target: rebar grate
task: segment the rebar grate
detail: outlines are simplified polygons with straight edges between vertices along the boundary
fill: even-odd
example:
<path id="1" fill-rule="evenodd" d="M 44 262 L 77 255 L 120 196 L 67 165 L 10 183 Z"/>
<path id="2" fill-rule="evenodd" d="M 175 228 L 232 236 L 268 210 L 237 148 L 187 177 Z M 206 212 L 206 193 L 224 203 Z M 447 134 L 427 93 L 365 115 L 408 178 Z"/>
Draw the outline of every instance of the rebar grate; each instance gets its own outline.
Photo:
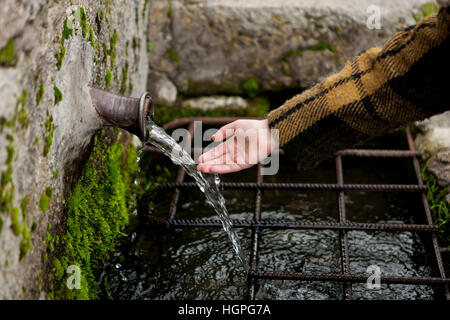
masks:
<path id="1" fill-rule="evenodd" d="M 352 299 L 352 283 L 365 283 L 368 278 L 367 274 L 353 274 L 350 269 L 349 248 L 347 232 L 358 230 L 392 232 L 407 231 L 424 233 L 431 237 L 434 253 L 440 277 L 380 276 L 381 283 L 390 284 L 429 285 L 437 285 L 442 286 L 446 299 L 450 300 L 448 287 L 450 279 L 446 277 L 441 253 L 448 254 L 450 249 L 439 247 L 437 236 L 438 228 L 433 222 L 426 193 L 427 189 L 422 180 L 419 159 L 423 154 L 416 151 L 409 127 L 406 127 L 406 138 L 410 150 L 365 150 L 355 149 L 338 151 L 335 155 L 336 184 L 318 183 L 264 183 L 259 164 L 255 183 L 243 182 L 221 182 L 221 187 L 225 189 L 235 189 L 256 190 L 255 209 L 252 220 L 233 220 L 233 228 L 251 228 L 250 266 L 248 276 L 248 299 L 255 300 L 257 284 L 259 279 L 279 280 L 341 282 L 343 286 L 343 299 Z M 259 249 L 263 229 L 339 230 L 341 273 L 306 273 L 261 271 L 258 265 Z M 417 193 L 421 199 L 427 224 L 367 223 L 354 223 L 347 220 L 346 216 L 345 191 L 358 190 L 372 192 L 408 192 Z M 327 222 L 300 222 L 264 220 L 261 215 L 261 206 L 264 190 L 278 190 L 285 190 L 336 191 L 339 219 L 337 223 Z M 411 159 L 418 184 L 344 184 L 342 157 L 397 158 L 406 158 Z M 185 172 L 183 168 L 179 167 L 176 182 L 159 184 L 158 189 L 173 189 L 174 193 L 170 205 L 168 219 L 151 219 L 147 222 L 151 225 L 157 225 L 179 227 L 199 227 L 204 228 L 221 227 L 221 221 L 212 219 L 175 219 L 181 191 L 185 189 L 198 188 L 194 182 L 184 182 Z M 180 127 L 188 127 L 192 138 L 194 130 L 194 121 L 200 121 L 205 125 L 214 126 L 221 126 L 238 119 L 236 118 L 181 118 L 164 125 L 164 129 L 168 131 Z M 158 149 L 151 147 L 145 147 L 144 152 L 160 153 Z"/>

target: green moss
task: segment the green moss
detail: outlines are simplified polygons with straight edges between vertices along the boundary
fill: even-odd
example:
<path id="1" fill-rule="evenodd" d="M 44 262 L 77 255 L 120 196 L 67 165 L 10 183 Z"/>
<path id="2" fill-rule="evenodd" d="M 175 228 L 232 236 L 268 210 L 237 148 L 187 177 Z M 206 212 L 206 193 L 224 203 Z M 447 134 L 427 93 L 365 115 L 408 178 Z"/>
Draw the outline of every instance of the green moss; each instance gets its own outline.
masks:
<path id="1" fill-rule="evenodd" d="M 145 0 L 144 3 L 144 4 L 142 12 L 142 17 L 144 20 L 145 16 L 146 10 L 148 3 L 149 0 Z"/>
<path id="2" fill-rule="evenodd" d="M 21 95 L 20 96 L 18 101 L 17 99 L 17 105 L 20 106 L 25 106 L 27 104 L 28 98 L 28 90 L 23 90 Z"/>
<path id="3" fill-rule="evenodd" d="M 62 93 L 58 87 L 54 86 L 54 103 L 55 105 L 62 101 L 63 97 Z"/>
<path id="4" fill-rule="evenodd" d="M 81 290 L 70 290 L 66 288 L 64 274 L 61 278 L 55 269 L 55 297 L 67 299 L 91 299 L 96 298 L 99 288 L 96 280 L 101 267 L 115 248 L 117 238 L 123 236 L 122 229 L 128 223 L 129 213 L 133 211 L 127 208 L 130 202 L 127 198 L 127 192 L 133 185 L 135 171 L 137 170 L 137 154 L 135 148 L 128 147 L 126 157 L 123 156 L 124 147 L 117 142 L 117 133 L 112 138 L 103 132 L 94 138 L 94 146 L 81 177 L 75 185 L 67 202 L 67 212 L 66 233 L 61 236 L 60 246 L 62 254 L 58 257 L 62 270 L 66 270 L 68 265 L 78 265 L 81 269 Z"/>
<path id="5" fill-rule="evenodd" d="M 0 50 L 0 66 L 7 67 L 13 67 L 17 65 L 18 59 L 15 52 L 15 41 L 14 39 L 10 39 L 5 46 L 1 49 Z"/>
<path id="6" fill-rule="evenodd" d="M 27 214 L 27 209 L 26 209 L 28 205 L 29 201 L 28 197 L 24 197 L 21 202 L 21 205 L 20 205 L 22 212 L 23 217 L 26 218 Z"/>
<path id="7" fill-rule="evenodd" d="M 123 96 L 125 93 L 127 88 L 126 83 L 128 79 L 128 70 L 129 64 L 128 66 L 128 61 L 126 61 L 124 66 L 122 70 L 122 79 L 120 88 L 120 92 Z"/>
<path id="8" fill-rule="evenodd" d="M 72 28 L 73 30 L 73 24 L 71 20 L 67 18 L 64 21 L 63 25 L 62 38 L 62 39 L 67 40 L 73 33 Z"/>
<path id="9" fill-rule="evenodd" d="M 41 80 L 39 88 L 36 94 L 36 105 L 39 106 L 44 94 L 45 88 L 44 89 L 44 84 Z"/>
<path id="10" fill-rule="evenodd" d="M 129 92 L 131 93 L 133 89 L 133 84 L 130 80 L 128 87 Z"/>
<path id="11" fill-rule="evenodd" d="M 104 18 L 104 15 L 102 11 L 98 11 L 95 20 L 97 29 L 97 33 L 100 34 L 102 30 L 102 22 Z"/>
<path id="12" fill-rule="evenodd" d="M 88 26 L 87 19 L 85 11 L 83 7 L 81 7 L 77 10 L 79 10 L 80 23 L 82 30 L 82 35 L 85 39 L 88 32 Z"/>
<path id="13" fill-rule="evenodd" d="M 173 61 L 177 64 L 177 67 L 179 67 L 181 62 L 179 57 L 176 52 L 174 48 L 169 48 L 165 54 L 164 53 L 164 57 L 165 57 Z"/>
<path id="14" fill-rule="evenodd" d="M 133 37 L 132 40 L 132 48 L 134 49 L 138 48 L 139 41 L 138 40 L 136 37 Z"/>
<path id="15" fill-rule="evenodd" d="M 53 178 L 57 178 L 59 175 L 59 170 L 56 170 L 53 175 Z"/>
<path id="16" fill-rule="evenodd" d="M 48 207 L 49 202 L 50 200 L 46 195 L 44 192 L 41 196 L 39 206 L 40 206 L 40 210 L 44 213 L 45 213 Z"/>
<path id="17" fill-rule="evenodd" d="M 256 77 L 250 77 L 241 84 L 241 88 L 244 93 L 248 96 L 252 98 L 258 96 L 261 92 L 261 87 L 259 81 Z"/>
<path id="18" fill-rule="evenodd" d="M 330 51 L 333 55 L 333 58 L 336 64 L 338 64 L 338 62 L 335 47 L 331 45 L 327 44 L 320 43 L 320 44 L 313 46 L 310 48 L 309 49 L 313 51 L 317 51 L 326 50 Z"/>
<path id="19" fill-rule="evenodd" d="M 50 186 L 46 188 L 46 192 L 45 192 L 48 197 L 51 198 L 53 194 L 53 188 Z"/>
<path id="20" fill-rule="evenodd" d="M 320 44 L 310 47 L 309 50 L 315 51 L 328 50 L 334 53 L 335 51 L 334 47 L 332 45 L 320 43 Z"/>
<path id="21" fill-rule="evenodd" d="M 422 165 L 422 178 L 428 189 L 427 192 L 427 196 L 429 203 L 430 209 L 433 216 L 434 222 L 438 225 L 439 229 L 440 243 L 445 247 L 450 247 L 450 204 L 445 201 L 445 196 L 448 192 L 448 189 L 443 188 L 438 185 L 435 177 L 430 172 L 426 170 L 427 165 L 431 158 Z"/>
<path id="22" fill-rule="evenodd" d="M 41 212 L 45 213 L 47 210 L 53 194 L 53 189 L 50 185 L 41 196 L 40 200 L 39 205 Z"/>
<path id="23" fill-rule="evenodd" d="M 13 159 L 14 155 L 14 149 L 12 145 L 8 145 L 7 148 L 7 154 L 6 163 L 7 165 L 12 164 Z"/>
<path id="24" fill-rule="evenodd" d="M 304 53 L 303 52 L 302 50 L 294 50 L 296 51 L 292 51 L 288 53 L 284 56 L 283 56 L 282 60 L 285 62 L 288 62 L 290 57 L 295 56 L 300 56 Z"/>
<path id="25" fill-rule="evenodd" d="M 93 29 L 91 25 L 89 27 L 89 41 L 90 41 L 93 48 L 96 49 L 97 49 L 97 44 L 95 38 Z"/>
<path id="26" fill-rule="evenodd" d="M 36 230 L 38 226 L 37 222 L 35 221 L 33 221 L 31 226 L 31 230 L 32 232 L 36 231 Z"/>
<path id="27" fill-rule="evenodd" d="M 65 40 L 67 40 L 73 33 L 73 24 L 71 20 L 67 18 L 64 21 L 63 26 L 63 30 L 61 34 L 61 37 L 57 37 L 57 41 L 59 44 L 59 52 L 55 53 L 55 57 L 57 61 L 56 65 L 58 70 L 60 70 L 62 66 L 63 60 L 65 56 L 66 51 L 65 44 Z"/>
<path id="28" fill-rule="evenodd" d="M 47 135 L 44 140 L 45 140 L 45 146 L 44 144 L 43 154 L 45 157 L 49 153 L 53 140 L 53 139 L 55 128 L 52 117 L 50 117 L 50 119 L 46 121 L 45 126 Z"/>
<path id="29" fill-rule="evenodd" d="M 23 237 L 20 244 L 20 251 L 19 260 L 21 260 L 27 255 L 29 250 L 32 246 L 31 237 L 30 239 L 30 234 L 29 234 L 26 222 L 24 222 L 23 234 Z"/>
<path id="30" fill-rule="evenodd" d="M 42 284 L 43 280 L 42 275 L 39 275 L 38 278 L 38 285 L 37 290 L 38 292 L 41 291 L 42 287 Z"/>
<path id="31" fill-rule="evenodd" d="M 22 239 L 20 245 L 20 251 L 19 260 L 22 260 L 27 254 L 29 250 L 32 246 L 31 238 L 28 229 L 27 221 L 28 219 L 27 208 L 29 201 L 28 197 L 24 197 L 21 202 L 21 206 L 23 221 L 22 235 Z"/>
<path id="32" fill-rule="evenodd" d="M 53 264 L 54 272 L 54 273 L 56 280 L 61 280 L 61 279 L 64 275 L 64 270 L 59 259 L 55 258 L 52 263 Z"/>
<path id="33" fill-rule="evenodd" d="M 172 4 L 169 2 L 167 13 L 167 16 L 170 20 L 172 17 Z"/>
<path id="34" fill-rule="evenodd" d="M 108 53 L 111 59 L 111 68 L 113 68 L 115 63 L 116 53 L 116 48 L 118 37 L 118 35 L 117 30 L 114 30 L 113 34 L 110 40 L 110 44 L 109 51 Z"/>
<path id="35" fill-rule="evenodd" d="M 7 149 L 6 170 L 1 172 L 0 181 L 0 211 L 6 214 L 10 214 L 11 210 L 13 209 L 14 195 L 15 187 L 12 178 L 13 170 L 13 166 L 12 164 L 14 156 L 13 139 L 12 135 L 8 135 L 7 138 L 9 142 Z"/>
<path id="36" fill-rule="evenodd" d="M 414 16 L 415 21 L 418 22 L 423 18 L 424 18 L 430 15 L 438 12 L 439 10 L 438 6 L 435 5 L 437 4 L 431 3 L 426 3 L 419 8 L 419 12 L 416 14 Z"/>
<path id="37" fill-rule="evenodd" d="M 26 107 L 28 99 L 28 92 L 27 90 L 23 90 L 21 95 L 18 100 L 16 104 L 16 112 L 17 120 L 21 126 L 23 128 L 27 126 L 29 122 L 27 115 Z"/>
<path id="38" fill-rule="evenodd" d="M 147 47 L 147 52 L 149 52 L 153 49 L 153 45 L 152 42 L 147 42 L 147 46 L 146 49 Z"/>
<path id="39" fill-rule="evenodd" d="M 19 235 L 22 233 L 22 226 L 19 220 L 20 213 L 18 208 L 13 208 L 11 212 L 11 219 L 12 221 L 11 226 L 12 232 L 13 230 L 14 235 L 18 236 Z"/>
<path id="40" fill-rule="evenodd" d="M 106 44 L 104 42 L 102 45 L 103 57 L 102 62 L 105 63 L 107 59 L 107 57 L 109 54 L 109 52 Z"/>
<path id="41" fill-rule="evenodd" d="M 15 111 L 12 118 L 7 121 L 4 119 L 0 119 L 0 132 L 2 132 L 5 127 L 11 128 L 13 131 L 19 129 L 24 128 L 29 125 L 29 120 L 27 115 L 27 111 L 26 107 L 28 102 L 28 90 L 23 90 L 15 105 Z M 17 126 L 18 123 L 21 126 Z"/>
<path id="42" fill-rule="evenodd" d="M 139 23 L 139 11 L 138 7 L 135 7 L 135 24 L 138 25 Z"/>
<path id="43" fill-rule="evenodd" d="M 12 169 L 11 165 L 9 165 L 7 170 L 2 172 L 1 179 L 2 195 L 7 195 L 7 188 L 6 188 L 9 183 L 12 182 Z M 3 198 L 8 200 L 7 203 L 10 203 L 9 198 L 10 197 L 7 197 Z M 3 210 L 1 211 L 5 212 L 8 210 Z M 1 208 L 4 209 L 4 207 Z"/>
<path id="44" fill-rule="evenodd" d="M 287 68 L 283 67 L 282 70 L 283 75 L 287 76 L 291 76 L 291 72 L 290 72 L 289 68 Z"/>
<path id="45" fill-rule="evenodd" d="M 107 68 L 105 75 L 105 87 L 108 88 L 112 79 L 112 74 L 110 70 L 108 69 Z"/>
<path id="46" fill-rule="evenodd" d="M 18 120 L 22 128 L 28 126 L 29 122 L 28 115 L 27 117 L 27 112 L 25 107 L 22 107 L 19 111 L 18 116 Z"/>
<path id="47" fill-rule="evenodd" d="M 48 243 L 48 249 L 49 253 L 53 253 L 55 249 L 53 243 L 53 241 L 52 241 Z"/>
<path id="48" fill-rule="evenodd" d="M 55 53 L 55 57 L 57 61 L 56 65 L 58 70 L 60 70 L 62 66 L 62 65 L 66 50 L 65 49 L 64 39 L 63 37 L 59 38 L 58 36 L 57 40 L 60 46 L 60 51 L 57 53 Z"/>
<path id="49" fill-rule="evenodd" d="M 309 50 L 316 51 L 327 50 L 333 53 L 333 58 L 336 64 L 337 62 L 337 58 L 336 51 L 334 46 L 327 44 L 322 43 L 318 44 L 307 49 Z M 297 50 L 289 52 L 281 59 L 285 62 L 288 62 L 290 57 L 295 56 L 300 56 L 304 53 L 303 52 L 302 50 Z"/>

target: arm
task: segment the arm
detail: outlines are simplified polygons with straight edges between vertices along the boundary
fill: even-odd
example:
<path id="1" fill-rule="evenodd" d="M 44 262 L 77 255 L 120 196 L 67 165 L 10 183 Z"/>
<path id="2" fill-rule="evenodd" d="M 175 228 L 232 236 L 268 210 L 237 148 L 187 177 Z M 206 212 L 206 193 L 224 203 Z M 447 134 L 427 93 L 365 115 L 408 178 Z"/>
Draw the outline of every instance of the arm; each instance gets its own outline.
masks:
<path id="1" fill-rule="evenodd" d="M 450 22 L 450 11 L 448 7 L 441 9 L 438 15 L 429 16 L 413 27 L 397 33 L 387 41 L 383 48 L 373 48 L 348 62 L 342 71 L 329 77 L 319 84 L 286 102 L 283 106 L 271 112 L 268 117 L 270 128 L 279 130 L 280 145 L 287 154 L 305 166 L 311 166 L 330 156 L 337 150 L 352 146 L 412 121 L 421 120 L 450 108 L 449 80 L 450 74 L 450 52 L 449 48 Z"/>
<path id="2" fill-rule="evenodd" d="M 230 123 L 227 127 L 233 129 L 255 126 L 277 129 L 279 134 L 279 145 L 288 155 L 305 167 L 310 167 L 333 155 L 335 151 L 355 145 L 385 132 L 404 125 L 411 121 L 421 120 L 450 109 L 450 38 L 450 0 L 440 0 L 443 6 L 437 15 L 432 15 L 426 18 L 413 27 L 408 28 L 393 35 L 382 48 L 372 48 L 348 62 L 340 72 L 330 76 L 320 83 L 287 101 L 284 105 L 270 113 L 266 122 L 258 123 L 251 120 Z M 251 164 L 224 166 L 224 159 L 232 160 L 237 158 L 229 156 L 232 144 L 230 139 L 224 143 L 202 155 L 198 169 L 205 172 L 225 173 L 242 170 Z M 268 143 L 270 136 L 262 135 L 264 144 L 263 151 L 270 153 L 275 143 Z M 223 128 L 218 130 L 216 142 L 228 136 Z M 236 153 L 245 154 L 246 148 Z"/>

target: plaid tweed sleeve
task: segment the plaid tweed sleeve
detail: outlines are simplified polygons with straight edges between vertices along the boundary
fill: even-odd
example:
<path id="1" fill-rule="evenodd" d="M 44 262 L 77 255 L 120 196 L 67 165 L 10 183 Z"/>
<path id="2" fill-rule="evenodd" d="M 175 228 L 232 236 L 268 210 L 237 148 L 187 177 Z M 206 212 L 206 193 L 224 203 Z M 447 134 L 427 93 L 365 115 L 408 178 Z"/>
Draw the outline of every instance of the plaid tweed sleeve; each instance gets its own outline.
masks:
<path id="1" fill-rule="evenodd" d="M 349 61 L 339 73 L 330 76 L 320 83 L 287 101 L 284 105 L 269 113 L 268 120 L 270 128 L 279 130 L 280 145 L 289 156 L 305 167 L 310 167 L 331 156 L 339 149 L 351 147 L 372 137 L 401 126 L 411 121 L 421 120 L 430 116 L 450 109 L 450 52 L 449 48 L 450 20 L 450 11 L 447 7 L 440 9 L 438 14 L 429 16 L 417 24 L 393 35 L 382 48 L 371 48 L 359 56 Z"/>

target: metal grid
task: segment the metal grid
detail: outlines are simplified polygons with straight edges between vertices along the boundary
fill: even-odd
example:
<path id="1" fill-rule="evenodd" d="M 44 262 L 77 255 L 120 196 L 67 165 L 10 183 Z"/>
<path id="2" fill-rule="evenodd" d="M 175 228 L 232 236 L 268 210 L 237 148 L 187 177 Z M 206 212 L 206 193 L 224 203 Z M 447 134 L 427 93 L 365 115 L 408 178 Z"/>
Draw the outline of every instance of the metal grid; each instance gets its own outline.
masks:
<path id="1" fill-rule="evenodd" d="M 256 190 L 255 209 L 252 220 L 233 220 L 233 228 L 251 228 L 251 243 L 248 279 L 248 299 L 254 300 L 259 279 L 273 280 L 318 281 L 341 282 L 343 286 L 343 299 L 352 299 L 352 283 L 366 283 L 368 274 L 353 274 L 350 269 L 349 248 L 347 232 L 357 230 L 390 232 L 407 231 L 424 233 L 431 237 L 435 257 L 440 277 L 379 276 L 381 283 L 392 284 L 425 285 L 442 286 L 446 300 L 450 300 L 448 287 L 450 279 L 446 277 L 441 253 L 448 254 L 450 249 L 439 247 L 437 236 L 438 228 L 433 222 L 426 194 L 428 188 L 424 185 L 421 175 L 419 159 L 423 154 L 416 151 L 409 127 L 406 127 L 406 134 L 409 150 L 369 150 L 351 149 L 338 151 L 335 155 L 335 159 L 337 183 L 333 184 L 315 183 L 264 183 L 260 164 L 257 171 L 256 183 L 244 182 L 221 182 L 221 187 L 225 189 L 235 189 Z M 341 273 L 305 273 L 262 271 L 258 265 L 259 255 L 259 249 L 263 229 L 337 230 L 339 233 L 341 265 Z M 427 224 L 354 223 L 347 220 L 344 193 L 351 190 L 358 190 L 372 192 L 410 192 L 418 194 L 422 202 Z M 300 222 L 264 220 L 261 214 L 261 206 L 264 190 L 283 190 L 336 191 L 339 219 L 337 223 L 329 222 Z M 344 184 L 342 157 L 397 158 L 406 158 L 411 159 L 418 184 Z M 221 220 L 207 219 L 175 219 L 180 195 L 183 189 L 198 188 L 194 182 L 184 182 L 185 172 L 183 168 L 179 167 L 176 182 L 160 184 L 157 189 L 174 189 L 169 211 L 168 219 L 161 220 L 152 219 L 147 222 L 151 225 L 161 225 L 171 227 L 221 227 Z M 168 131 L 181 127 L 188 127 L 192 138 L 194 130 L 194 121 L 201 121 L 203 125 L 212 126 L 220 126 L 238 119 L 236 118 L 199 118 L 177 119 L 165 125 L 164 129 Z M 161 153 L 158 149 L 146 146 L 143 152 Z"/>

